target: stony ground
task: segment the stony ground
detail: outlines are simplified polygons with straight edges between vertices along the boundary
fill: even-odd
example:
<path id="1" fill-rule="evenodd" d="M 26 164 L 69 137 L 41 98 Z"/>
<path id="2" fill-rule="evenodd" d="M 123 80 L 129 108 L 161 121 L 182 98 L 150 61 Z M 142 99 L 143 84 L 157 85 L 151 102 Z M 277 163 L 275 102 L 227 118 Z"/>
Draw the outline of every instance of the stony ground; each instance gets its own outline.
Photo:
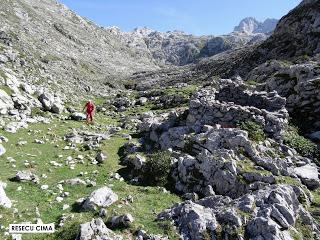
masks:
<path id="1" fill-rule="evenodd" d="M 69 120 L 70 114 L 75 117 L 74 111 L 80 112 L 84 103 L 74 106 L 65 104 L 66 109 L 57 114 L 45 112 L 34 106 L 31 112 L 33 117 L 42 116 L 50 122 L 29 124 L 28 128 L 21 128 L 14 134 L 0 129 L 1 140 L 6 152 L 1 158 L 0 180 L 8 184 L 4 191 L 14 205 L 9 209 L 1 208 L 1 234 L 4 239 L 12 239 L 8 232 L 8 224 L 13 223 L 32 222 L 56 223 L 57 233 L 50 235 L 23 235 L 23 239 L 75 239 L 79 232 L 79 225 L 101 216 L 106 224 L 111 217 L 123 214 L 131 214 L 134 220 L 128 227 L 113 227 L 114 232 L 128 239 L 133 239 L 137 230 L 142 229 L 151 234 L 158 234 L 174 239 L 179 239 L 177 232 L 172 224 L 173 219 L 180 233 L 185 233 L 185 237 L 199 234 L 205 221 L 215 222 L 215 216 L 221 216 L 221 209 L 215 209 L 213 215 L 206 220 L 200 215 L 213 211 L 207 208 L 203 209 L 207 201 L 224 202 L 222 206 L 242 204 L 241 197 L 253 190 L 261 189 L 262 193 L 254 192 L 253 199 L 265 198 L 269 193 L 268 184 L 277 191 L 284 191 L 292 194 L 292 187 L 296 187 L 309 194 L 304 204 L 292 206 L 310 212 L 315 225 L 319 220 L 320 193 L 319 188 L 307 190 L 296 175 L 287 174 L 290 159 L 298 166 L 306 164 L 309 160 L 300 157 L 296 158 L 282 148 L 271 138 L 277 138 L 290 128 L 286 127 L 288 114 L 284 109 L 285 101 L 278 95 L 254 91 L 252 86 L 248 83 L 220 80 L 218 91 L 212 86 L 202 90 L 203 86 L 180 84 L 173 87 L 159 88 L 146 91 L 123 91 L 115 97 L 93 99 L 97 106 L 94 125 L 88 125 L 83 121 Z M 178 157 L 181 165 L 172 165 L 174 180 L 166 183 L 166 188 L 160 187 L 159 182 L 144 181 L 145 160 L 150 152 L 160 151 L 160 156 L 152 155 L 155 160 L 164 161 L 166 149 L 173 149 L 173 158 Z M 79 198 L 87 197 L 95 190 L 106 186 L 118 195 L 118 200 L 110 206 L 106 207 L 106 213 L 91 210 L 86 211 L 76 204 Z M 98 147 L 85 150 L 86 145 L 78 142 L 82 132 L 105 135 L 107 139 L 100 141 Z M 301 213 L 295 213 L 296 223 L 290 230 L 297 240 L 313 231 L 309 225 L 300 224 Z M 17 171 L 28 170 L 39 177 L 38 183 L 17 181 L 15 178 Z M 257 125 L 238 125 L 234 122 L 244 121 L 251 117 L 264 119 L 265 125 L 261 130 Z M 224 163 L 219 167 L 219 160 L 209 161 L 200 154 L 202 148 L 215 152 L 217 159 L 220 153 Z M 137 143 L 143 139 L 144 143 L 140 150 L 135 149 L 131 155 L 123 152 L 127 143 Z M 251 214 L 236 209 L 237 214 L 231 216 L 245 222 L 254 218 Z M 188 221 L 189 217 L 191 222 L 197 222 L 202 226 L 189 230 L 184 229 L 184 217 Z M 95 161 L 99 149 L 108 157 L 101 165 Z M 225 221 L 218 217 L 223 232 L 233 231 Z M 198 171 L 220 172 L 217 177 L 199 175 Z M 234 136 L 244 142 L 240 148 L 228 140 Z M 216 194 L 222 195 L 213 198 L 206 190 L 208 185 L 212 185 Z M 203 124 L 213 124 L 200 134 L 195 133 Z M 67 181 L 76 177 L 81 184 L 70 185 Z M 240 235 L 249 227 L 243 225 L 235 231 Z M 229 163 L 236 167 L 236 172 L 226 172 Z M 218 234 L 217 228 L 211 233 L 208 228 L 200 234 Z M 222 123 L 223 130 L 215 129 L 214 124 Z M 254 106 L 263 106 L 268 112 L 257 110 Z M 227 141 L 216 146 L 214 141 Z M 249 133 L 249 140 L 240 128 Z M 199 196 L 206 196 L 205 200 L 198 201 Z M 195 203 L 182 202 L 186 199 L 190 199 Z M 168 174 L 164 167 L 162 175 Z M 199 163 L 193 165 L 195 157 Z M 229 196 L 235 199 L 231 204 Z M 229 152 L 233 157 L 228 161 Z M 175 117 L 175 121 L 170 120 L 170 116 Z M 196 213 L 190 217 L 189 211 Z M 313 186 L 312 180 L 307 186 Z M 74 142 L 65 141 L 72 138 Z M 270 134 L 268 140 L 265 134 Z M 223 109 L 227 110 L 227 117 Z M 188 117 L 184 113 L 187 109 Z"/>
<path id="2" fill-rule="evenodd" d="M 176 235 L 171 231 L 171 226 L 164 224 L 160 225 L 154 221 L 156 214 L 175 203 L 180 201 L 178 196 L 157 187 L 148 187 L 136 186 L 121 180 L 117 180 L 111 177 L 124 166 L 119 165 L 119 149 L 127 140 L 122 135 L 129 132 L 124 130 L 118 132 L 102 143 L 101 148 L 108 156 L 106 162 L 101 165 L 91 164 L 90 158 L 95 156 L 96 151 L 88 151 L 84 152 L 77 148 L 70 150 L 63 150 L 67 144 L 63 139 L 66 133 L 79 128 L 90 131 L 98 131 L 100 126 L 119 124 L 119 117 L 110 117 L 98 112 L 94 126 L 89 126 L 82 122 L 60 120 L 64 117 L 53 116 L 50 124 L 31 124 L 28 129 L 22 129 L 14 134 L 0 131 L 0 135 L 8 138 L 8 142 L 3 144 L 7 151 L 1 158 L 1 168 L 0 172 L 1 180 L 7 183 L 6 194 L 13 202 L 13 209 L 1 209 L 1 238 L 6 240 L 8 223 L 30 222 L 34 223 L 38 217 L 45 223 L 58 223 L 62 215 L 71 217 L 63 227 L 58 229 L 57 233 L 52 235 L 25 235 L 22 239 L 75 239 L 78 232 L 79 224 L 90 220 L 96 216 L 96 212 L 82 212 L 73 206 L 77 199 L 86 196 L 101 186 L 109 186 L 119 197 L 119 201 L 114 205 L 108 208 L 106 219 L 111 215 L 118 214 L 131 213 L 135 220 L 131 227 L 122 231 L 123 235 L 129 238 L 135 230 L 140 228 L 155 234 L 167 234 L 174 240 Z M 96 186 L 88 187 L 84 185 L 76 186 L 63 185 L 63 191 L 71 194 L 60 202 L 56 200 L 59 195 L 58 183 L 65 180 L 77 177 L 85 180 L 89 179 L 96 182 Z M 39 184 L 20 182 L 9 180 L 14 177 L 17 171 L 28 169 L 40 177 Z M 68 157 L 76 158 L 80 155 L 84 156 L 84 163 L 75 165 L 74 170 L 64 163 Z M 126 204 L 123 200 L 130 194 L 133 198 L 133 202 Z M 44 144 L 34 143 L 35 139 L 45 140 Z M 26 145 L 18 146 L 17 142 L 26 141 Z M 56 167 L 52 165 L 52 161 L 62 165 Z M 42 185 L 48 185 L 48 189 L 42 190 Z"/>

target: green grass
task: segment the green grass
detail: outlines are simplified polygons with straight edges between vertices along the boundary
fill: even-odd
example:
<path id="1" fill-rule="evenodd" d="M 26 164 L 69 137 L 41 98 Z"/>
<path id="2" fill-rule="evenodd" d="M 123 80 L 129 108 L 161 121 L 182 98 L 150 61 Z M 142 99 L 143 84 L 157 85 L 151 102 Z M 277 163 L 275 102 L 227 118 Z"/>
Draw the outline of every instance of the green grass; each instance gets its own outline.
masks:
<path id="1" fill-rule="evenodd" d="M 246 84 L 251 86 L 255 86 L 258 85 L 258 82 L 254 80 L 249 80 L 245 81 Z"/>
<path id="2" fill-rule="evenodd" d="M 131 107 L 127 108 L 126 112 L 122 113 L 127 116 L 132 116 L 138 114 L 140 114 L 142 112 L 146 112 L 150 111 L 154 106 L 149 100 L 144 106 L 139 106 Z M 160 111 L 156 111 L 152 110 L 154 112 L 162 112 Z"/>
<path id="3" fill-rule="evenodd" d="M 301 236 L 301 232 L 300 234 L 297 230 L 291 229 L 289 229 L 290 235 L 293 239 L 294 240 L 303 240 L 303 237 Z"/>
<path id="4" fill-rule="evenodd" d="M 245 173 L 246 172 L 250 173 L 251 172 L 259 173 L 265 175 L 271 174 L 270 173 L 270 172 L 266 170 L 263 170 L 257 169 L 253 166 L 255 166 L 254 162 L 253 162 L 249 159 L 245 158 L 247 159 L 245 159 L 241 161 L 237 161 L 237 165 L 242 171 L 243 172 Z"/>
<path id="5" fill-rule="evenodd" d="M 147 187 L 135 186 L 128 183 L 110 178 L 110 174 L 116 172 L 124 166 L 119 165 L 120 156 L 118 154 L 119 148 L 127 141 L 118 134 L 101 144 L 101 149 L 109 155 L 106 163 L 100 166 L 91 164 L 89 158 L 95 156 L 95 151 L 83 152 L 79 149 L 71 150 L 62 150 L 66 144 L 62 137 L 74 128 L 84 128 L 92 131 L 92 126 L 86 126 L 83 122 L 65 121 L 54 118 L 51 124 L 38 124 L 30 125 L 28 129 L 21 129 L 15 134 L 10 134 L 0 130 L 0 134 L 8 138 L 9 142 L 3 144 L 7 150 L 6 154 L 0 157 L 0 180 L 8 184 L 6 191 L 7 195 L 15 203 L 13 208 L 18 208 L 19 214 L 14 215 L 11 209 L 1 209 L 1 224 L 8 227 L 9 223 L 30 221 L 34 222 L 36 217 L 34 208 L 38 207 L 41 215 L 41 219 L 46 223 L 56 222 L 63 213 L 74 214 L 74 218 L 54 234 L 50 235 L 23 235 L 23 240 L 40 239 L 74 239 L 80 223 L 88 221 L 97 216 L 95 212 L 79 212 L 72 208 L 62 211 L 63 204 L 73 205 L 76 199 L 86 196 L 99 187 L 109 185 L 118 194 L 120 201 L 107 209 L 109 216 L 113 213 L 131 213 L 136 220 L 130 228 L 119 233 L 129 236 L 137 229 L 141 228 L 151 233 L 162 234 L 169 233 L 171 239 L 177 239 L 175 234 L 154 221 L 156 214 L 175 203 L 180 201 L 179 197 L 173 194 L 160 191 L 157 187 Z M 97 182 L 97 187 L 73 186 L 64 185 L 64 191 L 71 193 L 62 203 L 55 202 L 56 195 L 40 189 L 40 185 L 49 185 L 49 190 L 58 193 L 56 186 L 59 181 L 77 177 L 80 172 L 87 172 L 86 177 Z M 48 178 L 40 178 L 40 184 L 20 183 L 8 180 L 15 176 L 16 171 L 25 169 L 24 160 L 31 162 L 33 172 L 39 176 L 46 174 Z M 76 156 L 81 154 L 85 156 L 85 164 L 77 164 L 74 170 L 65 165 L 65 161 L 68 156 Z M 119 118 L 113 118 L 100 114 L 96 114 L 96 125 L 104 126 L 111 124 L 119 124 Z M 131 194 L 135 200 L 131 205 L 121 204 L 121 199 Z M 33 144 L 34 139 L 43 139 L 44 137 L 50 140 L 44 144 Z M 54 160 L 64 165 L 56 169 L 48 163 Z M 12 163 L 8 163 L 7 157 L 13 157 L 16 161 L 16 168 L 11 167 Z M 20 140 L 25 140 L 29 144 L 22 146 L 15 145 Z M 3 240 L 5 230 L 1 229 L 0 234 Z M 16 191 L 19 186 L 23 187 L 21 191 Z M 94 171 L 100 171 L 95 178 Z M 63 159 L 57 156 L 63 154 Z"/>
<path id="6" fill-rule="evenodd" d="M 4 79 L 5 81 L 7 78 L 7 77 L 4 71 L 2 70 L 0 70 L 0 77 Z"/>
<path id="7" fill-rule="evenodd" d="M 13 94 L 14 93 L 12 89 L 9 87 L 4 85 L 0 85 L 0 89 L 7 93 L 9 95 Z"/>
<path id="8" fill-rule="evenodd" d="M 257 142 L 262 141 L 266 139 L 266 136 L 264 132 L 263 127 L 259 124 L 255 122 L 251 121 L 246 121 L 241 123 L 240 122 L 239 127 L 243 130 L 244 130 L 248 132 L 248 137 L 249 135 L 250 140 L 255 141 Z"/>
<path id="9" fill-rule="evenodd" d="M 293 148 L 304 157 L 314 158 L 318 157 L 319 151 L 318 153 L 317 145 L 315 144 L 311 141 L 300 135 L 299 136 L 299 131 L 296 127 L 290 126 L 287 130 L 283 137 L 284 143 Z"/>
<path id="10" fill-rule="evenodd" d="M 166 88 L 164 91 L 165 95 L 174 95 L 179 94 L 187 96 L 189 96 L 197 90 L 197 86 L 195 85 L 187 85 L 187 86 L 179 88 L 178 87 L 174 87 Z"/>
<path id="11" fill-rule="evenodd" d="M 303 224 L 301 219 L 297 219 L 296 224 L 295 222 L 295 227 L 297 230 L 299 234 L 297 234 L 293 236 L 295 240 L 304 239 L 315 239 L 313 238 L 313 234 L 312 227 L 309 225 Z"/>
<path id="12" fill-rule="evenodd" d="M 312 191 L 312 197 L 313 197 L 311 206 L 307 209 L 309 210 L 311 214 L 317 222 L 318 223 L 320 223 L 320 189 L 315 190 L 317 191 Z"/>
<path id="13" fill-rule="evenodd" d="M 276 178 L 276 182 L 280 184 L 286 184 L 290 185 L 301 186 L 301 183 L 296 179 L 289 176 L 277 176 Z"/>

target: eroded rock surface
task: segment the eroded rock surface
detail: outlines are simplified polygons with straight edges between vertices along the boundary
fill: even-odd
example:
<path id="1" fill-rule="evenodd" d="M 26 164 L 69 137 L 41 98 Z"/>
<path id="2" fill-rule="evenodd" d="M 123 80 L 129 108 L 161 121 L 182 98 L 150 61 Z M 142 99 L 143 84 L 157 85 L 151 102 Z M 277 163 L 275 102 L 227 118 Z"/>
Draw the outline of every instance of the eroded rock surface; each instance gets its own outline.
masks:
<path id="1" fill-rule="evenodd" d="M 98 219 L 92 219 L 92 221 L 84 223 L 80 225 L 80 230 L 76 240 L 120 240 L 124 239 L 122 237 L 117 235 L 107 228 L 105 224 L 101 218 L 96 218 Z"/>
<path id="2" fill-rule="evenodd" d="M 249 239 L 294 239 L 290 236 L 289 229 L 294 228 L 296 222 L 301 221 L 310 228 L 310 231 L 314 231 L 314 238 L 319 232 L 314 220 L 299 201 L 294 189 L 288 185 L 274 185 L 245 195 L 240 198 L 232 200 L 230 198 L 222 196 L 215 196 L 204 198 L 196 202 L 187 201 L 176 205 L 158 215 L 158 220 L 173 220 L 178 228 L 183 239 L 203 239 L 204 236 L 210 236 L 214 238 L 221 234 L 227 238 L 238 239 L 243 239 L 242 230 Z"/>
<path id="3" fill-rule="evenodd" d="M 94 191 L 86 198 L 82 204 L 82 208 L 85 210 L 96 209 L 102 207 L 107 207 L 111 205 L 118 200 L 118 198 L 117 194 L 112 191 L 109 187 L 103 187 Z"/>

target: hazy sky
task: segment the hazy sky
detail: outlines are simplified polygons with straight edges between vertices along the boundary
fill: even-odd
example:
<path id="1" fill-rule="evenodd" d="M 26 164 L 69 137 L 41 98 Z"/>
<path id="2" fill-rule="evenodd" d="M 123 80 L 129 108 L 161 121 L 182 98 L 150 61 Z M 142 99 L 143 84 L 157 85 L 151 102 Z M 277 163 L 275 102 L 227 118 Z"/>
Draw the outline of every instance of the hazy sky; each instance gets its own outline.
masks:
<path id="1" fill-rule="evenodd" d="M 80 15 L 86 17 L 101 26 L 117 26 L 126 31 L 130 31 L 137 27 L 142 27 L 146 26 L 159 31 L 180 30 L 197 35 L 212 34 L 217 35 L 231 32 L 236 25 L 245 17 L 253 17 L 261 21 L 267 18 L 275 18 L 279 19 L 290 11 L 294 7 L 299 4 L 300 0 L 59 0 Z"/>

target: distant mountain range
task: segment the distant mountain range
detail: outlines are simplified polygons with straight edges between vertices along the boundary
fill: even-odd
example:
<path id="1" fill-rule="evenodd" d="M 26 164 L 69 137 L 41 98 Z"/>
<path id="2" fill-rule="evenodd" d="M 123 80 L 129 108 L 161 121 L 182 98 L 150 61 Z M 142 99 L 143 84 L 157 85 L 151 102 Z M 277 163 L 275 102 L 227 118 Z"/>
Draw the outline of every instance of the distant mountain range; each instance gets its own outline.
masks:
<path id="1" fill-rule="evenodd" d="M 183 65 L 191 63 L 203 57 L 209 57 L 225 51 L 241 47 L 247 44 L 254 44 L 265 40 L 275 28 L 278 20 L 274 19 L 268 19 L 263 22 L 259 22 L 255 18 L 249 17 L 242 20 L 239 25 L 235 27 L 233 32 L 229 34 L 220 36 L 214 36 L 210 35 L 206 36 L 196 36 L 179 31 L 158 32 L 149 28 L 137 28 L 132 32 L 121 32 L 120 28 L 114 27 L 107 28 L 108 31 L 126 39 L 128 46 L 140 49 L 144 51 L 149 51 L 157 63 L 161 66 L 169 64 L 172 65 Z"/>

